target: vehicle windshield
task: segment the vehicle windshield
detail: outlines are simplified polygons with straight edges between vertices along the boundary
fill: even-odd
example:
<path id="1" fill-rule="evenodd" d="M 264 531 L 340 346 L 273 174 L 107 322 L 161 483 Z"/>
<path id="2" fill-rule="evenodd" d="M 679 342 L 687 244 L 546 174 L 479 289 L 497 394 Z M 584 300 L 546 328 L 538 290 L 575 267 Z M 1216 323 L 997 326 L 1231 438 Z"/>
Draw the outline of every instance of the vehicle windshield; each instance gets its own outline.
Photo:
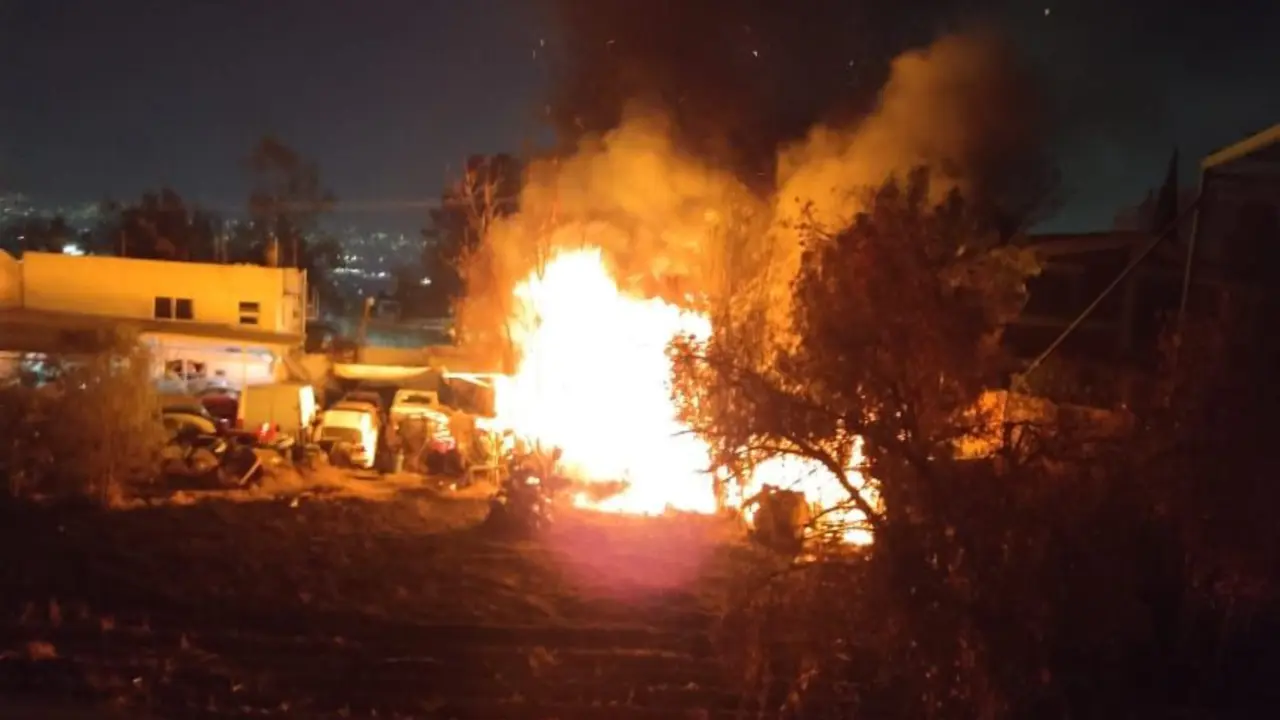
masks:
<path id="1" fill-rule="evenodd" d="M 377 407 L 365 400 L 359 400 L 347 399 L 335 404 L 331 409 L 336 410 L 353 411 L 363 413 L 376 413 Z"/>

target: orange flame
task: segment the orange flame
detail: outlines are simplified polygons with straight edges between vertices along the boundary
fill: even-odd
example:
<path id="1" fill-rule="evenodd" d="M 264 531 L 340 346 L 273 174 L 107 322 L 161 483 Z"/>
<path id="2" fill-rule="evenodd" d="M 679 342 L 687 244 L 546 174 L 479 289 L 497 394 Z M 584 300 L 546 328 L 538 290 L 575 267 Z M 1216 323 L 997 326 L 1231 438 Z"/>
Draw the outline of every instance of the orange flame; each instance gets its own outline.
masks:
<path id="1" fill-rule="evenodd" d="M 608 512 L 655 514 L 670 510 L 710 513 L 717 511 L 709 446 L 679 421 L 670 394 L 671 363 L 666 351 L 672 339 L 684 334 L 706 339 L 712 331 L 708 318 L 656 299 L 643 299 L 623 294 L 606 267 L 599 248 L 561 252 L 517 286 L 510 332 L 521 358 L 515 375 L 498 380 L 495 395 L 498 422 L 528 441 L 562 449 L 562 464 L 570 475 L 582 481 L 621 481 L 621 492 L 598 502 L 579 495 L 577 504 Z M 828 508 L 848 498 L 826 471 L 818 473 L 811 463 L 790 459 L 763 463 L 743 490 L 746 497 L 765 483 L 804 490 L 809 500 Z M 856 531 L 845 536 L 856 543 L 867 541 Z"/>

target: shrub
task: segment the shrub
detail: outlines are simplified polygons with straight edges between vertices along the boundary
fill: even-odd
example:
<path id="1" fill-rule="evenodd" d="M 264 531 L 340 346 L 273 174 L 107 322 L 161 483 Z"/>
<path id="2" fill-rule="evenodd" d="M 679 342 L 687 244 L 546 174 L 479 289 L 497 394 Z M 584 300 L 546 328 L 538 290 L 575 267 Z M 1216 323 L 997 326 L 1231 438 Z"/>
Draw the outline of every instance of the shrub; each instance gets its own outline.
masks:
<path id="1" fill-rule="evenodd" d="M 25 378 L 25 382 L 11 382 L 0 389 L 0 403 L 5 409 L 0 427 L 4 439 L 0 446 L 0 470 L 7 476 L 10 495 L 89 499 L 107 505 L 129 487 L 150 481 L 157 476 L 159 454 L 166 437 L 152 380 L 150 356 L 128 333 L 110 336 L 103 351 L 86 355 L 68 355 L 51 358 L 44 379 Z"/>

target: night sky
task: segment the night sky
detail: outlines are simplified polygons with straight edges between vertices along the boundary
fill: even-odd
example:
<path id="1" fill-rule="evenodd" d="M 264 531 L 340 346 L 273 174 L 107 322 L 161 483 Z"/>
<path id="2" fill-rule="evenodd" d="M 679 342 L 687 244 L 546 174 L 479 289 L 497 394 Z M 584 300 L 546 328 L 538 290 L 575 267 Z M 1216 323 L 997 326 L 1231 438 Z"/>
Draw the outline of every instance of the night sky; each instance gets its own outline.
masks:
<path id="1" fill-rule="evenodd" d="M 23 192 L 47 203 L 130 197 L 165 183 L 205 205 L 240 208 L 246 185 L 239 161 L 262 133 L 271 131 L 320 162 L 325 179 L 343 201 L 430 200 L 468 153 L 520 150 L 551 135 L 542 118 L 550 77 L 543 59 L 555 49 L 556 24 L 537 0 L 228 0 L 221 2 L 118 0 L 0 0 L 0 192 Z M 1073 0 L 1047 4 L 1000 0 L 979 15 L 1005 28 L 1036 59 L 1060 125 L 1056 141 L 1068 202 L 1053 226 L 1068 229 L 1105 228 L 1120 205 L 1135 203 L 1162 175 L 1171 148 L 1181 146 L 1189 180 L 1195 157 L 1280 121 L 1280 41 L 1280 3 L 1270 0 L 1164 3 L 1147 0 Z"/>

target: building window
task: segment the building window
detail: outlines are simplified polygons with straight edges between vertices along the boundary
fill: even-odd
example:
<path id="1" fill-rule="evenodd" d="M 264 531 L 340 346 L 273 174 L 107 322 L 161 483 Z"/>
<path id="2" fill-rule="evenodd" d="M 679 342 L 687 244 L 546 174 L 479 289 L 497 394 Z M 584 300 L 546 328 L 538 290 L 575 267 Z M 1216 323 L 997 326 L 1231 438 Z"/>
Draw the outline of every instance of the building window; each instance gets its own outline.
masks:
<path id="1" fill-rule="evenodd" d="M 203 362 L 182 359 L 166 361 L 165 368 L 165 373 L 168 378 L 188 381 L 205 378 L 207 374 L 207 365 Z"/>
<path id="2" fill-rule="evenodd" d="M 239 323 L 243 325 L 259 325 L 260 305 L 258 302 L 247 302 L 243 301 L 239 303 Z"/>
<path id="3" fill-rule="evenodd" d="M 189 298 L 156 297 L 154 303 L 154 318 L 159 319 L 167 319 L 190 320 L 194 319 L 193 300 Z"/>

